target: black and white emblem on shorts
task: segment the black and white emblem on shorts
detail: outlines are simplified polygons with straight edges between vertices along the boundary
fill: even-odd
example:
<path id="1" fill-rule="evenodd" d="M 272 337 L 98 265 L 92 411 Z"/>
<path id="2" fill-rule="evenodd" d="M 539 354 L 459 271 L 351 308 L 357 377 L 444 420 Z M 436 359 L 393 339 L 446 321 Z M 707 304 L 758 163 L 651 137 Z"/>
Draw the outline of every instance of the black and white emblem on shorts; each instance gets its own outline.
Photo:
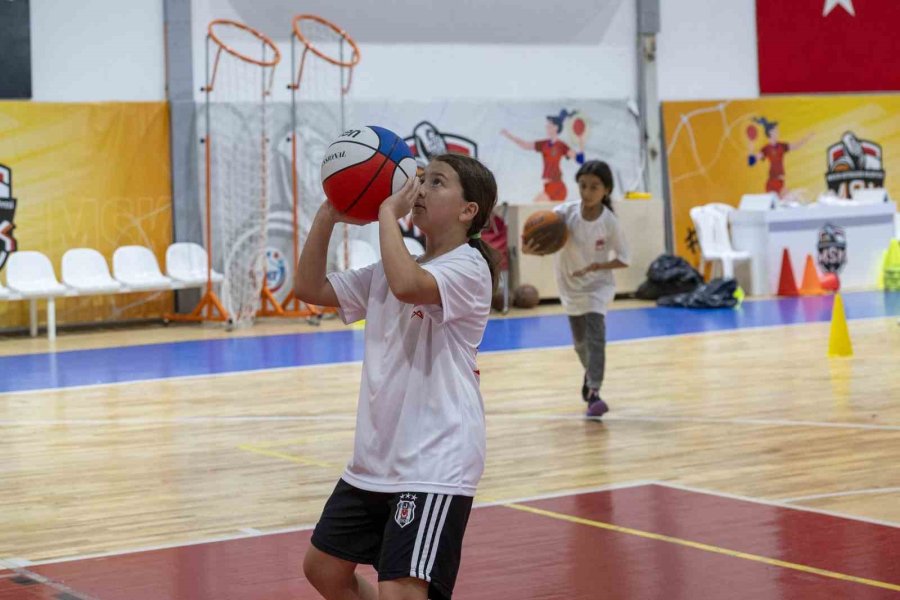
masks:
<path id="1" fill-rule="evenodd" d="M 398 525 L 402 528 L 410 524 L 415 519 L 415 506 L 416 495 L 405 493 L 400 496 L 394 518 Z"/>

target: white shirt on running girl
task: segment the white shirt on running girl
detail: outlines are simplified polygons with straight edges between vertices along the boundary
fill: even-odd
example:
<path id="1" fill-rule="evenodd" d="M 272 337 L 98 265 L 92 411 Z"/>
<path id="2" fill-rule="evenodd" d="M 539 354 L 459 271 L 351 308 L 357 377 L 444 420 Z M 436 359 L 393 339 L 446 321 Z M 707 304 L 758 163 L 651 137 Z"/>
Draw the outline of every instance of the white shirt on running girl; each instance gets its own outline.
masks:
<path id="1" fill-rule="evenodd" d="M 442 305 L 414 305 L 400 302 L 390 291 L 381 261 L 360 270 L 329 273 L 328 277 L 340 302 L 339 313 L 345 324 L 366 318 L 364 355 L 353 456 L 341 478 L 359 489 L 390 493 L 413 490 L 428 493 L 474 496 L 484 468 L 486 439 L 483 402 L 480 392 L 476 354 L 484 332 L 490 308 L 492 285 L 488 265 L 477 249 L 466 244 L 420 265 L 436 278 Z"/>
<path id="2" fill-rule="evenodd" d="M 580 277 L 572 277 L 572 273 L 579 271 L 593 263 L 605 263 L 617 258 L 625 264 L 631 262 L 627 242 L 619 221 L 612 211 L 605 207 L 599 218 L 587 222 L 581 215 L 581 201 L 569 201 L 553 209 L 564 219 L 568 232 L 568 240 L 562 249 L 555 255 L 556 265 L 556 277 L 562 305 L 568 315 L 577 316 L 593 312 L 605 315 L 615 295 L 615 282 L 612 270 L 607 269 L 590 272 Z"/>

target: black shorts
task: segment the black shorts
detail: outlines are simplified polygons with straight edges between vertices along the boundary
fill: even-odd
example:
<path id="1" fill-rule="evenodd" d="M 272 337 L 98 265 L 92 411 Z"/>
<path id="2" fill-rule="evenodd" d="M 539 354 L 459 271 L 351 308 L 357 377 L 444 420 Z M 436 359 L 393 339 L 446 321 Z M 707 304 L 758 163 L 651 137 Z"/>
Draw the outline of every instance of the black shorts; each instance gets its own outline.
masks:
<path id="1" fill-rule="evenodd" d="M 460 564 L 463 537 L 473 501 L 471 497 L 414 492 L 386 493 L 361 490 L 340 479 L 326 504 L 311 539 L 311 544 L 324 553 L 352 562 L 372 565 L 377 569 L 379 582 L 411 577 L 429 582 L 429 599 L 434 600 L 450 600 Z"/>

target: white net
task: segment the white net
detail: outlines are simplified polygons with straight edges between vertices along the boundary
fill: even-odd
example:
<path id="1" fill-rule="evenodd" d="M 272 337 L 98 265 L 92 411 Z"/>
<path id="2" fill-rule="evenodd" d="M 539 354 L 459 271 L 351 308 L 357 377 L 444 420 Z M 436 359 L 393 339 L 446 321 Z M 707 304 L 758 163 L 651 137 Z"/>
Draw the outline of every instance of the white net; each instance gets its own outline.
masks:
<path id="1" fill-rule="evenodd" d="M 232 323 L 238 326 L 250 325 L 261 305 L 261 292 L 266 272 L 267 220 L 269 209 L 270 120 L 267 93 L 274 67 L 255 64 L 223 49 L 214 40 L 208 39 L 208 66 L 205 141 L 208 154 L 210 209 L 209 219 L 211 239 L 205 240 L 215 268 L 223 273 L 225 279 L 221 289 L 221 299 Z M 213 28 L 216 38 L 224 45 L 245 57 L 264 63 L 276 61 L 273 49 L 248 32 L 237 27 L 222 25 Z"/>
<path id="2" fill-rule="evenodd" d="M 292 37 L 292 58 L 294 83 L 298 85 L 294 92 L 292 104 L 292 121 L 297 140 L 296 171 L 299 177 L 299 236 L 301 244 L 318 207 L 325 200 L 320 178 L 320 163 L 327 147 L 352 121 L 349 112 L 353 73 L 359 58 L 358 50 L 345 35 L 315 17 L 297 19 L 295 33 Z M 329 254 L 331 268 L 348 264 L 357 228 L 345 225 L 336 229 Z"/>

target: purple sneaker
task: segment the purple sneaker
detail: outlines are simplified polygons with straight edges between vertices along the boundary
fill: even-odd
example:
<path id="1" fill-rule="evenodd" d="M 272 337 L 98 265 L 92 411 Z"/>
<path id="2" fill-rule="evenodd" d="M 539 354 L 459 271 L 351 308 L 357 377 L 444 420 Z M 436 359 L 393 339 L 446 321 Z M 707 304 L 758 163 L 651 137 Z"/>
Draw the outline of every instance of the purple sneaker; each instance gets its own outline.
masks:
<path id="1" fill-rule="evenodd" d="M 599 418 L 609 411 L 608 405 L 601 399 L 596 391 L 593 391 L 588 398 L 588 408 L 586 414 L 587 417 L 592 418 Z"/>

